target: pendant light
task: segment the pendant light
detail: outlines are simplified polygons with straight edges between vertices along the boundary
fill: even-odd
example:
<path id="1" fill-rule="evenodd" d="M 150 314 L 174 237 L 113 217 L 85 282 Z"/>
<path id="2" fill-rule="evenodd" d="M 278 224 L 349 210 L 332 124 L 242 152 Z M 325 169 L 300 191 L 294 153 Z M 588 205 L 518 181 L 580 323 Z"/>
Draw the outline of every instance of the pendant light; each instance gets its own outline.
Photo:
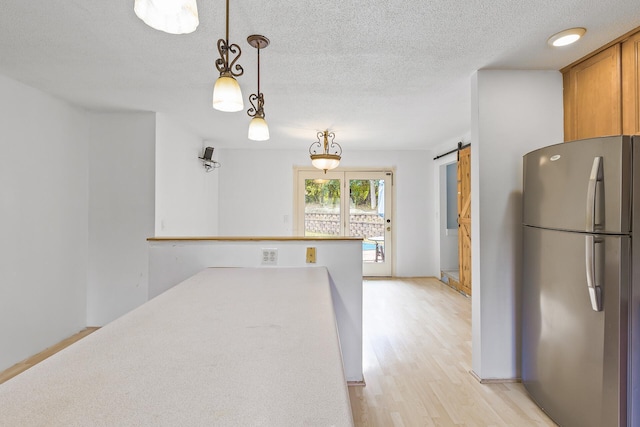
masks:
<path id="1" fill-rule="evenodd" d="M 193 32 L 199 24 L 197 5 L 196 0 L 135 0 L 134 5 L 134 11 L 137 16 L 149 26 L 157 30 L 172 34 L 185 34 Z"/>
<path id="2" fill-rule="evenodd" d="M 259 35 L 252 35 L 247 38 L 248 43 L 253 47 L 257 49 L 257 68 L 258 72 L 257 83 L 257 94 L 252 94 L 249 96 L 249 100 L 252 106 L 246 113 L 251 117 L 253 117 L 250 123 L 248 133 L 249 140 L 262 141 L 268 140 L 270 136 L 267 123 L 264 118 L 264 97 L 260 90 L 260 50 L 265 48 L 269 45 L 269 41 L 265 36 Z"/>
<path id="3" fill-rule="evenodd" d="M 244 71 L 240 65 L 235 63 L 241 55 L 241 48 L 236 44 L 229 44 L 229 0 L 226 0 L 226 39 L 218 39 L 217 46 L 220 56 L 215 62 L 217 70 L 221 73 L 215 84 L 213 92 L 213 108 L 221 111 L 230 112 L 240 111 L 244 109 L 243 99 L 240 87 L 235 78 L 241 76 Z M 230 62 L 229 53 L 236 55 Z"/>
<path id="4" fill-rule="evenodd" d="M 317 132 L 317 139 L 319 140 L 311 144 L 309 151 L 313 166 L 326 172 L 337 167 L 341 159 L 342 149 L 340 145 L 334 142 L 335 134 L 326 130 L 323 132 Z M 330 145 L 329 143 L 328 138 L 332 139 Z M 319 141 L 322 136 L 323 142 Z M 322 152 L 318 153 L 321 148 Z"/>

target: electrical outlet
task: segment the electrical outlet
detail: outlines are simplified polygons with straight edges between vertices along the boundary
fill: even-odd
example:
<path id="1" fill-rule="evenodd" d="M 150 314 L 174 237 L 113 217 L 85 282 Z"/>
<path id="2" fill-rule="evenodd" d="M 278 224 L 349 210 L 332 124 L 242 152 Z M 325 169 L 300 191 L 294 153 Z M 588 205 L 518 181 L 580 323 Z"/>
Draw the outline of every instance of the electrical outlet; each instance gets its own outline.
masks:
<path id="1" fill-rule="evenodd" d="M 278 250 L 275 248 L 263 248 L 262 251 L 262 260 L 261 264 L 264 265 L 277 265 L 278 257 Z"/>
<path id="2" fill-rule="evenodd" d="M 306 262 L 309 263 L 315 263 L 316 261 L 316 248 L 314 247 L 307 247 L 306 250 Z"/>

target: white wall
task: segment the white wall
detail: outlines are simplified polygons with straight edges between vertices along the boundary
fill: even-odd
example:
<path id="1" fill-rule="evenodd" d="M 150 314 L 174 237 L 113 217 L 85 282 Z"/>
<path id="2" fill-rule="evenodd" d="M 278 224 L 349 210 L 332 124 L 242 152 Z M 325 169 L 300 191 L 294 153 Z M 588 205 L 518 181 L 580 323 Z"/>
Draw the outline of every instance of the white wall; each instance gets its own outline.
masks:
<path id="1" fill-rule="evenodd" d="M 148 252 L 146 239 L 154 234 L 154 211 L 155 113 L 99 114 L 90 114 L 89 167 L 89 248 L 87 298 L 87 325 L 101 326 L 129 311 L 146 301 L 148 289 Z"/>
<path id="2" fill-rule="evenodd" d="M 521 231 L 522 156 L 531 150 L 563 141 L 562 75 L 555 71 L 515 71 L 481 70 L 472 76 L 471 149 L 472 215 L 472 288 L 473 371 L 482 379 L 520 377 L 520 319 Z"/>
<path id="3" fill-rule="evenodd" d="M 207 173 L 198 157 L 202 157 L 204 146 L 211 144 L 204 144 L 201 138 L 185 129 L 179 124 L 165 114 L 160 113 L 156 114 L 156 139 L 155 236 L 213 236 L 217 234 L 218 216 L 218 169 Z M 218 150 L 214 150 L 214 157 L 217 161 Z"/>
<path id="4" fill-rule="evenodd" d="M 2 242 L 0 246 L 0 371 L 34 354 L 82 329 L 85 325 L 88 227 L 87 218 L 87 136 L 84 113 L 49 95 L 0 75 L 0 234 Z"/>
<path id="5" fill-rule="evenodd" d="M 218 231 L 220 236 L 291 236 L 293 228 L 293 165 L 304 165 L 308 157 L 308 152 L 304 149 L 298 151 L 290 150 L 243 150 L 221 149 L 219 158 L 222 165 L 219 171 L 219 218 Z"/>
<path id="6" fill-rule="evenodd" d="M 303 147 L 299 150 L 220 150 L 219 208 L 219 236 L 290 236 L 293 232 L 293 166 L 309 166 L 310 162 L 307 149 Z M 394 179 L 395 193 L 395 276 L 438 276 L 437 249 L 433 225 L 435 218 L 432 151 L 350 151 L 344 150 L 340 168 L 366 168 L 395 169 Z"/>

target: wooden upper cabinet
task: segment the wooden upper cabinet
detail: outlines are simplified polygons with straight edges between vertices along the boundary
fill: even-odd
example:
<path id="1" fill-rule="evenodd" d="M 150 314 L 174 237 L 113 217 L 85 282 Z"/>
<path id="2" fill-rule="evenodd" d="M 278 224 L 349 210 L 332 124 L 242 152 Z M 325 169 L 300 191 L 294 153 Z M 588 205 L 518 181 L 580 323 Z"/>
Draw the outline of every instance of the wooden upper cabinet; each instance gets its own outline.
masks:
<path id="1" fill-rule="evenodd" d="M 622 43 L 622 92 L 623 114 L 622 119 L 623 133 L 629 135 L 636 135 L 640 134 L 640 67 L 640 33 L 636 33 Z"/>
<path id="2" fill-rule="evenodd" d="M 579 63 L 563 73 L 565 130 L 565 141 L 602 136 L 622 134 L 621 48 L 620 44 L 616 44 Z"/>

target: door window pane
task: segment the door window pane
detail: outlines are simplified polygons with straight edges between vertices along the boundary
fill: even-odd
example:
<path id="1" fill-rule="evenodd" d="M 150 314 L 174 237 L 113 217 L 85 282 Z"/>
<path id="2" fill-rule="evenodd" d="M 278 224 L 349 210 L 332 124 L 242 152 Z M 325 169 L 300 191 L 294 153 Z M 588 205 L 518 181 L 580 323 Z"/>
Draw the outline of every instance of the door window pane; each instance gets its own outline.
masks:
<path id="1" fill-rule="evenodd" d="M 340 180 L 336 179 L 305 179 L 305 227 L 304 236 L 318 236 L 325 237 L 341 235 L 340 188 Z"/>
<path id="2" fill-rule="evenodd" d="M 363 262 L 384 262 L 385 253 L 384 212 L 384 180 L 372 179 L 357 179 L 349 181 L 350 194 L 349 207 L 349 236 L 363 237 Z"/>

